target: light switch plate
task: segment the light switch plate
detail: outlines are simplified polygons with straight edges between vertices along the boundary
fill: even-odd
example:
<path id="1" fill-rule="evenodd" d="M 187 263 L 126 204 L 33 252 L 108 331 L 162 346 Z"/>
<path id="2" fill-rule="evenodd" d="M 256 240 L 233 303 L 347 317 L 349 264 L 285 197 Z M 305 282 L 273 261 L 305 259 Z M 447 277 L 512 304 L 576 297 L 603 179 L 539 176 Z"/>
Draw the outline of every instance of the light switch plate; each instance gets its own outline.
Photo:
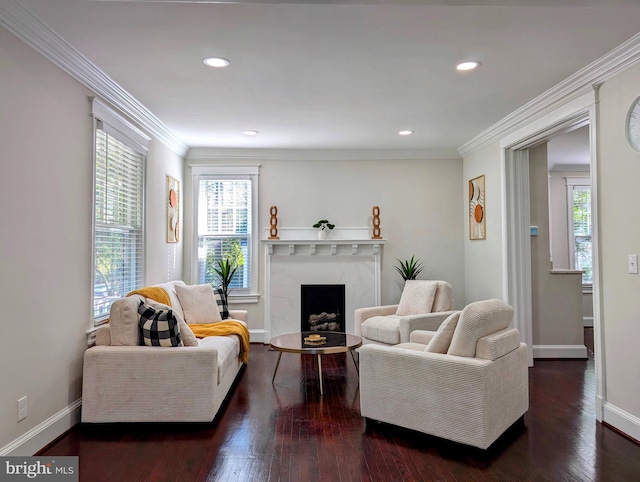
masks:
<path id="1" fill-rule="evenodd" d="M 636 254 L 631 254 L 629 255 L 628 256 L 628 273 L 631 274 L 638 274 L 638 255 Z"/>

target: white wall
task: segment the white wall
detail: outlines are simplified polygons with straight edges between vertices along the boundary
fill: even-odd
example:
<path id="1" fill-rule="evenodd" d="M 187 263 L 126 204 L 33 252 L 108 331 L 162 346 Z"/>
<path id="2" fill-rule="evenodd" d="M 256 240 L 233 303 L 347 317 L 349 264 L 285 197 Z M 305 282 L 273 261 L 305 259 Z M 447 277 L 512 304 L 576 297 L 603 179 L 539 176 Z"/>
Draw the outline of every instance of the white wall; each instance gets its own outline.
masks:
<path id="1" fill-rule="evenodd" d="M 166 193 L 166 176 L 168 175 L 180 181 L 180 217 L 181 221 L 184 215 L 183 208 L 184 203 L 183 160 L 161 142 L 154 140 L 151 144 L 146 167 L 146 208 L 145 231 L 146 250 L 145 267 L 147 284 L 157 284 L 176 279 L 182 279 L 183 248 L 184 244 L 183 228 L 184 224 L 180 227 L 180 237 L 178 243 L 167 243 L 167 224 L 165 207 L 167 202 Z"/>
<path id="2" fill-rule="evenodd" d="M 464 158 L 463 179 L 460 181 L 466 194 L 468 181 L 483 174 L 485 175 L 486 202 L 486 240 L 469 240 L 469 228 L 468 221 L 469 203 L 468 196 L 461 196 L 464 230 L 465 293 L 467 302 L 493 298 L 503 299 L 503 278 L 502 201 L 502 188 L 503 184 L 499 143 L 496 142 Z"/>
<path id="3" fill-rule="evenodd" d="M 635 208 L 640 205 L 640 191 L 636 188 L 640 177 L 640 154 L 631 150 L 626 143 L 624 125 L 628 109 L 632 102 L 640 93 L 640 65 L 636 65 L 604 83 L 600 91 L 600 115 L 598 125 L 599 156 L 597 173 L 600 211 L 600 237 L 602 285 L 602 319 L 604 331 L 606 370 L 606 398 L 608 402 L 636 418 L 636 433 L 624 430 L 640 440 L 640 425 L 637 420 L 640 415 L 640 398 L 637 390 L 640 385 L 640 351 L 637 344 L 640 339 L 640 275 L 627 274 L 627 254 L 640 254 L 640 224 L 636 221 Z"/>
<path id="4" fill-rule="evenodd" d="M 5 30 L 0 28 L 0 141 L 3 150 L 0 165 L 0 191 L 3 195 L 4 207 L 0 212 L 0 305 L 3 309 L 0 324 L 4 335 L 0 344 L 0 454 L 31 455 L 60 434 L 77 420 L 77 402 L 81 396 L 82 363 L 90 317 L 92 168 L 92 125 L 90 114 L 89 91 Z M 166 169 L 181 178 L 181 160 L 153 142 L 150 155 L 149 180 L 159 178 Z M 149 185 L 147 191 L 147 221 L 164 225 L 164 201 L 157 205 L 153 200 L 164 198 L 164 178 L 159 186 Z M 158 238 L 152 235 L 147 237 L 147 247 L 151 253 L 166 253 L 164 236 Z M 17 399 L 28 396 L 28 418 L 17 423 Z M 163 281 L 168 264 L 150 271 L 151 281 Z M 180 277 L 180 266 L 177 262 L 168 275 Z M 181 259 L 181 251 L 175 257 Z"/>
<path id="5" fill-rule="evenodd" d="M 460 215 L 462 161 L 458 160 L 322 160 L 296 159 L 284 160 L 272 159 L 260 160 L 258 154 L 255 161 L 218 160 L 217 163 L 243 162 L 250 164 L 261 163 L 259 179 L 259 216 L 260 236 L 264 239 L 264 228 L 269 227 L 269 207 L 275 204 L 278 208 L 279 227 L 310 227 L 319 219 L 326 218 L 339 227 L 365 227 L 371 225 L 372 206 L 380 206 L 382 235 L 386 241 L 382 256 L 382 304 L 397 303 L 401 292 L 401 280 L 393 267 L 397 262 L 395 258 L 407 259 L 414 255 L 424 261 L 425 269 L 420 278 L 445 279 L 452 284 L 457 305 L 463 306 L 465 301 L 463 254 L 464 225 Z M 250 310 L 249 325 L 251 329 L 261 329 L 263 325 L 263 300 L 257 304 L 243 306 Z M 260 251 L 260 292 L 264 292 L 264 258 L 262 245 Z M 190 277 L 191 249 L 185 249 L 185 282 Z M 208 159 L 199 156 L 197 160 L 187 157 L 187 163 L 211 164 L 216 161 L 213 156 Z M 192 214 L 190 203 L 185 203 L 185 224 Z M 184 173 L 189 187 L 190 168 Z"/>

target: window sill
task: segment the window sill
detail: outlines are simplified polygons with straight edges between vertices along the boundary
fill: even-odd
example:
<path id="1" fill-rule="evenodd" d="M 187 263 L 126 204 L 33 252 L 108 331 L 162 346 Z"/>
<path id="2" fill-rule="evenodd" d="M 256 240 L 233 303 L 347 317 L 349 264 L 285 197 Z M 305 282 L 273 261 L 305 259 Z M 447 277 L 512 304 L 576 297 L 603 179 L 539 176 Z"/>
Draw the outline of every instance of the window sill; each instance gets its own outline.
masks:
<path id="1" fill-rule="evenodd" d="M 240 304 L 254 304 L 259 302 L 260 294 L 246 294 L 234 295 L 230 294 L 228 300 L 229 305 Z"/>

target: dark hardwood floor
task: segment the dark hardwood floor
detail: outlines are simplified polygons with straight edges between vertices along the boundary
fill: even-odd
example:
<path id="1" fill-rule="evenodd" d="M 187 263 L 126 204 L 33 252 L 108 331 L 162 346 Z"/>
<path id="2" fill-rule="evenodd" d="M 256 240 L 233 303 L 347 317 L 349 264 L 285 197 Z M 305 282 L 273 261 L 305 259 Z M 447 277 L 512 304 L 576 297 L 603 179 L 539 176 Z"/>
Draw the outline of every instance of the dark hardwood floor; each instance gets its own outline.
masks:
<path id="1" fill-rule="evenodd" d="M 325 396 L 320 397 L 314 357 L 284 353 L 275 384 L 270 384 L 277 355 L 263 345 L 253 344 L 248 364 L 213 424 L 180 424 L 78 425 L 38 455 L 79 455 L 81 481 L 450 481 L 640 481 L 640 446 L 595 421 L 595 389 L 593 360 L 537 360 L 530 370 L 530 409 L 524 418 L 524 424 L 516 424 L 486 452 L 384 424 L 367 426 L 360 416 L 357 374 L 349 354 L 323 356 Z"/>

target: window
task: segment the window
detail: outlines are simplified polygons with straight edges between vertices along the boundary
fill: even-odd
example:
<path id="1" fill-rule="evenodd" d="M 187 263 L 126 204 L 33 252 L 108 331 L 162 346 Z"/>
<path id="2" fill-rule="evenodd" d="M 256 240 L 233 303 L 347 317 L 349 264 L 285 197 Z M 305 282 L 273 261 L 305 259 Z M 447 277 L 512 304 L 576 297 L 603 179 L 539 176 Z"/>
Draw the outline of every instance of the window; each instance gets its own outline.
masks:
<path id="1" fill-rule="evenodd" d="M 215 269 L 219 260 L 228 259 L 234 261 L 237 266 L 237 272 L 230 286 L 230 297 L 247 301 L 256 296 L 257 290 L 257 187 L 258 166 L 218 166 L 214 167 L 193 167 L 193 184 L 196 195 L 196 225 L 197 232 L 195 249 L 197 254 L 196 284 L 210 283 L 217 284 Z"/>
<path id="2" fill-rule="evenodd" d="M 96 325 L 108 316 L 112 302 L 133 290 L 143 286 L 143 269 L 144 249 L 143 238 L 144 216 L 143 195 L 147 137 L 102 104 L 94 99 L 93 106 L 95 144 L 94 183 L 93 266 L 93 320 Z"/>
<path id="3" fill-rule="evenodd" d="M 589 178 L 567 178 L 566 181 L 568 198 L 569 216 L 569 231 L 570 267 L 573 269 L 583 270 L 582 281 L 583 285 L 592 285 L 593 281 L 592 274 L 592 229 L 591 206 L 591 187 Z"/>

